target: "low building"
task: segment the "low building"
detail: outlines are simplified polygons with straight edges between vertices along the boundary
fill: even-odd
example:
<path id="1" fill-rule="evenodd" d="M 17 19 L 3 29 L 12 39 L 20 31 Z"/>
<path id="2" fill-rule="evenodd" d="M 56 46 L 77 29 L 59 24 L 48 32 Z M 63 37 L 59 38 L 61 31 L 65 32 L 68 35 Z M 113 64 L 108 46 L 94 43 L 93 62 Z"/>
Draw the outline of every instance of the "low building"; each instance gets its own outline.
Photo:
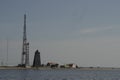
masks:
<path id="1" fill-rule="evenodd" d="M 69 64 L 61 65 L 60 68 L 78 68 L 78 66 L 76 64 L 73 63 Z"/>
<path id="2" fill-rule="evenodd" d="M 59 64 L 57 63 L 52 62 L 48 62 L 47 65 L 48 67 L 55 68 L 59 66 Z"/>

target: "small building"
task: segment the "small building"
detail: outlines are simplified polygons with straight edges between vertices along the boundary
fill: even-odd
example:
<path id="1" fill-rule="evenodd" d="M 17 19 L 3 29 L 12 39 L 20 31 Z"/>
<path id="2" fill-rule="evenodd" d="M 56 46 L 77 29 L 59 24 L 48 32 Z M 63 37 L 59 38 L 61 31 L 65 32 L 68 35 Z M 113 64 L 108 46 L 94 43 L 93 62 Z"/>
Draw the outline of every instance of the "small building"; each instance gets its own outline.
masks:
<path id="1" fill-rule="evenodd" d="M 68 68 L 76 68 L 79 67 L 75 64 L 66 64 L 70 67 Z"/>
<path id="2" fill-rule="evenodd" d="M 40 67 L 41 66 L 41 62 L 40 53 L 37 49 L 34 56 L 33 65 L 33 67 Z"/>
<path id="3" fill-rule="evenodd" d="M 60 68 L 78 68 L 78 66 L 76 64 L 73 63 L 69 64 L 61 65 Z"/>
<path id="4" fill-rule="evenodd" d="M 58 63 L 50 62 L 48 62 L 46 66 L 53 68 L 56 68 L 60 65 Z"/>

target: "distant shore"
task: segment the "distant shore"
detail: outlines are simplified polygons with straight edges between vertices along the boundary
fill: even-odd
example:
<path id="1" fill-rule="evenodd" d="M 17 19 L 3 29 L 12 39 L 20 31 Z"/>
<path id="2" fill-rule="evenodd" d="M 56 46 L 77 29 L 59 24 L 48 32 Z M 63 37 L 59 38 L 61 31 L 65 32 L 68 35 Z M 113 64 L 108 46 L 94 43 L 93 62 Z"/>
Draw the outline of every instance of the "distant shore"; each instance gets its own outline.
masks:
<path id="1" fill-rule="evenodd" d="M 10 69 L 11 71 L 12 69 L 21 70 L 28 69 L 35 70 L 33 69 L 37 70 L 35 69 L 40 70 L 53 69 L 51 70 L 58 69 L 72 69 L 85 70 L 120 70 L 120 68 L 106 67 L 85 67 L 71 68 L 57 68 L 43 67 L 36 67 L 38 68 L 34 67 L 29 67 L 25 68 L 23 67 L 9 66 L 0 66 L 0 70 Z"/>

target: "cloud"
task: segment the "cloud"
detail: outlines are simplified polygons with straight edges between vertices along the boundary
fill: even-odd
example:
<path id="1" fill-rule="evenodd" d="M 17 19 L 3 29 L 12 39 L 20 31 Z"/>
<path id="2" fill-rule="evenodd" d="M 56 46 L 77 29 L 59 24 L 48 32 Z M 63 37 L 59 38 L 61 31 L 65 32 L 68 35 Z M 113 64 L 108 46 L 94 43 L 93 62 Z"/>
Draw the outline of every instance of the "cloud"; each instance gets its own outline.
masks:
<path id="1" fill-rule="evenodd" d="M 113 27 L 109 26 L 111 27 L 101 27 L 89 28 L 85 28 L 80 30 L 79 32 L 82 34 L 88 34 L 100 32 L 113 29 Z"/>

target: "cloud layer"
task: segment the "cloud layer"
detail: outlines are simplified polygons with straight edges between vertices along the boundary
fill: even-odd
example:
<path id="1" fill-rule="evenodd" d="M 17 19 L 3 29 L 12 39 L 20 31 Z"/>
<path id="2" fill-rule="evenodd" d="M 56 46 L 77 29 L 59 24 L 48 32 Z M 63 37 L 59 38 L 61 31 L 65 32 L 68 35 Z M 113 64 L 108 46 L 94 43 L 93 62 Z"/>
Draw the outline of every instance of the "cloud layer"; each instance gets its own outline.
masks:
<path id="1" fill-rule="evenodd" d="M 114 28 L 110 26 L 111 27 L 100 27 L 88 28 L 80 29 L 80 33 L 83 34 L 90 34 L 100 32 L 108 30 L 112 30 Z"/>

